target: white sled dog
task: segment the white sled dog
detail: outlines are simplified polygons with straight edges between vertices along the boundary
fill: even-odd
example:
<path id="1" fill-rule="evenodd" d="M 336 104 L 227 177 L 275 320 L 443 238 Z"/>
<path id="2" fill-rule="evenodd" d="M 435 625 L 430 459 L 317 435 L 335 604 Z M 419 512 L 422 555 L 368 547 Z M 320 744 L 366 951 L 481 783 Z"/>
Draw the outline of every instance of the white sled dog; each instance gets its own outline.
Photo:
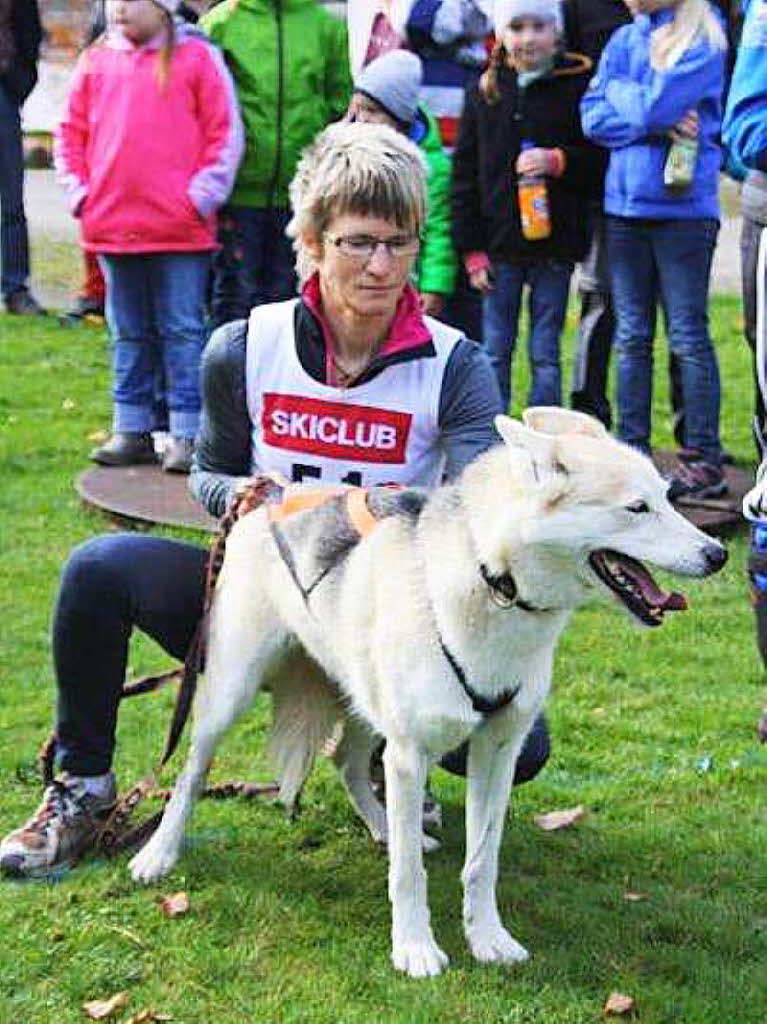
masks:
<path id="1" fill-rule="evenodd" d="M 212 608 L 206 674 L 196 698 L 191 753 L 156 833 L 130 864 L 134 879 L 150 883 L 171 869 L 179 857 L 187 818 L 220 739 L 265 682 L 271 687 L 275 706 L 277 754 L 287 801 L 295 799 L 331 724 L 346 709 L 345 736 L 335 756 L 353 804 L 375 838 L 388 841 L 393 966 L 416 977 L 439 974 L 448 961 L 431 932 L 422 854 L 422 802 L 428 765 L 469 738 L 463 916 L 468 945 L 478 961 L 514 964 L 529 955 L 501 924 L 495 894 L 500 841 L 517 757 L 524 738 L 548 695 L 555 644 L 573 609 L 598 595 L 622 607 L 640 624 L 659 626 L 666 612 L 686 608 L 683 596 L 662 591 L 641 562 L 685 576 L 702 578 L 720 569 L 727 558 L 724 547 L 692 526 L 666 501 L 667 486 L 649 459 L 610 437 L 596 420 L 567 410 L 539 408 L 526 411 L 523 423 L 498 416 L 496 426 L 504 442 L 470 463 L 457 481 L 429 493 L 385 489 L 341 491 L 317 507 L 283 516 L 267 505 L 240 519 L 230 534 Z M 368 783 L 369 755 L 385 736 L 386 809 L 375 800 Z M 352 525 L 360 510 L 376 522 L 364 535 Z"/>

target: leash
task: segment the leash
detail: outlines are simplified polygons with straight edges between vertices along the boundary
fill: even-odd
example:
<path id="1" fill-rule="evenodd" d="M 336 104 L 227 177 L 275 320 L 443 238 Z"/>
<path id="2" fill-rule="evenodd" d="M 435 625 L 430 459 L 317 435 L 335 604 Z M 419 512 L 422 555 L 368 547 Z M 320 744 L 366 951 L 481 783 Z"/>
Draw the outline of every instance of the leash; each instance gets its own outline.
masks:
<path id="1" fill-rule="evenodd" d="M 149 675 L 123 686 L 119 700 L 156 691 L 175 681 L 181 680 L 163 754 L 158 769 L 141 779 L 119 797 L 113 810 L 100 828 L 94 845 L 96 850 L 109 856 L 138 844 L 154 832 L 162 816 L 162 810 L 127 832 L 128 823 L 139 803 L 149 797 L 169 800 L 170 790 L 156 790 L 156 776 L 175 752 L 191 708 L 200 672 L 204 669 L 210 611 L 217 581 L 223 564 L 227 539 L 236 522 L 271 498 L 282 494 L 283 486 L 277 479 L 264 473 L 248 482 L 237 495 L 237 500 L 221 520 L 207 560 L 202 614 L 194 632 L 183 665 L 159 674 Z M 218 799 L 241 797 L 249 799 L 276 795 L 279 791 L 278 783 L 258 783 L 234 781 L 206 788 L 200 796 Z M 45 786 L 53 782 L 58 739 L 54 729 L 43 744 L 37 757 Z"/>

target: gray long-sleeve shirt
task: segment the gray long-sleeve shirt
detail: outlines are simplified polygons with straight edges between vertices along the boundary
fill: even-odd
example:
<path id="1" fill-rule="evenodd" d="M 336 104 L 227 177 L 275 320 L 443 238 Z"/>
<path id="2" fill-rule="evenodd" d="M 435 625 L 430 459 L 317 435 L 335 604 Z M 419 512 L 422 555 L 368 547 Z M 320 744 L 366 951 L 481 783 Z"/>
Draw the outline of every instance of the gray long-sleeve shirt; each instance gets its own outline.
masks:
<path id="1" fill-rule="evenodd" d="M 218 517 L 224 514 L 238 482 L 264 469 L 253 464 L 251 435 L 253 428 L 246 401 L 245 362 L 248 322 L 241 320 L 223 326 L 214 332 L 204 354 L 202 364 L 202 387 L 203 409 L 189 486 L 194 497 L 213 515 Z M 446 458 L 446 479 L 454 479 L 470 461 L 498 441 L 492 420 L 501 409 L 501 399 L 494 373 L 484 353 L 473 343 L 462 337 L 455 345 L 445 368 L 439 405 L 438 420 Z M 325 355 L 323 338 L 317 321 L 303 304 L 298 303 L 295 324 L 297 354 L 304 370 L 315 379 L 325 383 Z M 383 361 L 373 361 L 360 380 L 367 379 L 396 362 L 414 358 L 415 352 L 406 352 Z M 427 345 L 418 358 L 433 358 Z"/>

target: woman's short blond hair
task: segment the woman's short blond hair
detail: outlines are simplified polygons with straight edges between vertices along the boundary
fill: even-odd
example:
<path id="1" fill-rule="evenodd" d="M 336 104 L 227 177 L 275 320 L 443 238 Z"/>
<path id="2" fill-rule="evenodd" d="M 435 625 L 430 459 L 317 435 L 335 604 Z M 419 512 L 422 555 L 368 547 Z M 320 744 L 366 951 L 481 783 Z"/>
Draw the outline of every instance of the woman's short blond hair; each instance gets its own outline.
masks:
<path id="1" fill-rule="evenodd" d="M 426 216 L 426 164 L 418 148 L 403 135 L 389 126 L 376 124 L 341 122 L 324 129 L 303 153 L 290 187 L 290 197 L 293 215 L 287 229 L 296 251 L 298 276 L 302 282 L 310 276 L 315 266 L 307 244 L 321 242 L 333 218 L 345 214 L 370 215 L 392 222 L 405 231 L 422 234 Z"/>

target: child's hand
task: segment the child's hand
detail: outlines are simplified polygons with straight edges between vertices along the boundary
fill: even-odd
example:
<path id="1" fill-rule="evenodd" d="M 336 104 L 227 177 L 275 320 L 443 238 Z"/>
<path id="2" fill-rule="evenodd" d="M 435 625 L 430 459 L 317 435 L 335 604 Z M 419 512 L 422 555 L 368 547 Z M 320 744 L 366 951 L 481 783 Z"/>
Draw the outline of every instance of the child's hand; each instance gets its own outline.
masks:
<path id="1" fill-rule="evenodd" d="M 518 174 L 538 176 L 559 177 L 564 169 L 564 157 L 561 149 L 549 149 L 538 147 L 534 147 L 521 152 L 517 159 L 515 167 Z"/>
<path id="2" fill-rule="evenodd" d="M 699 130 L 699 116 L 697 110 L 691 108 L 683 117 L 672 129 L 672 134 L 693 140 L 697 139 Z"/>
<path id="3" fill-rule="evenodd" d="M 489 267 L 481 267 L 468 274 L 470 286 L 474 289 L 482 293 L 490 292 L 493 288 L 493 281 L 491 272 Z"/>
<path id="4" fill-rule="evenodd" d="M 439 317 L 444 305 L 444 296 L 439 293 L 428 293 L 424 292 L 419 295 L 420 301 L 421 311 L 426 315 L 434 317 Z"/>

